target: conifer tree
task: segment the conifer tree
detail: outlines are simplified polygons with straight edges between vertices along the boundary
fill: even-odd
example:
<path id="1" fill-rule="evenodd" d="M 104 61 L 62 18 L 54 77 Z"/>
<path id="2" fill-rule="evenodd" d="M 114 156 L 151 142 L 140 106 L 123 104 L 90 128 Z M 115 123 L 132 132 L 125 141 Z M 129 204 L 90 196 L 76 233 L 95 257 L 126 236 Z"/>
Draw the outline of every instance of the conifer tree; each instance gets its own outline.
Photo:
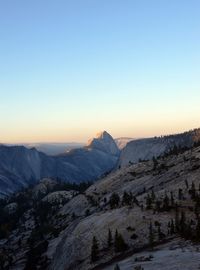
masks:
<path id="1" fill-rule="evenodd" d="M 190 191 L 191 197 L 194 201 L 195 198 L 196 196 L 196 190 L 194 182 L 192 182 L 192 186 Z"/>
<path id="2" fill-rule="evenodd" d="M 121 234 L 116 230 L 114 242 L 115 252 L 122 252 L 126 250 L 127 249 L 127 245 L 124 240 Z"/>
<path id="3" fill-rule="evenodd" d="M 132 201 L 132 199 L 131 194 L 132 196 L 131 192 L 130 194 L 125 191 L 124 192 L 122 200 L 122 204 L 125 205 L 131 205 Z"/>
<path id="4" fill-rule="evenodd" d="M 161 201 L 160 200 L 156 200 L 155 204 L 156 208 L 155 210 L 159 212 L 161 209 Z"/>
<path id="5" fill-rule="evenodd" d="M 156 197 L 153 189 L 152 188 L 151 194 L 151 198 L 153 202 L 155 201 Z"/>
<path id="6" fill-rule="evenodd" d="M 163 209 L 164 211 L 168 211 L 169 209 L 169 198 L 167 194 L 166 193 L 163 201 Z"/>
<path id="7" fill-rule="evenodd" d="M 183 199 L 183 195 L 182 190 L 183 189 L 179 188 L 178 195 L 179 200 L 182 200 Z"/>
<path id="8" fill-rule="evenodd" d="M 120 198 L 118 194 L 117 193 L 113 193 L 110 198 L 109 204 L 110 202 L 110 206 L 113 210 L 113 208 L 118 207 L 120 200 Z"/>
<path id="9" fill-rule="evenodd" d="M 95 236 L 93 238 L 91 252 L 91 261 L 94 262 L 98 260 L 99 250 L 98 242 Z"/>
<path id="10" fill-rule="evenodd" d="M 146 203 L 146 208 L 147 210 L 152 209 L 152 199 L 149 194 L 147 194 Z"/>
<path id="11" fill-rule="evenodd" d="M 159 223 L 158 230 L 158 236 L 159 240 L 162 240 L 163 235 L 161 231 L 161 225 Z"/>
<path id="12" fill-rule="evenodd" d="M 180 232 L 182 236 L 184 236 L 186 228 L 186 219 L 185 214 L 182 210 L 181 214 L 180 223 Z"/>
<path id="13" fill-rule="evenodd" d="M 176 204 L 175 215 L 175 226 L 176 232 L 179 232 L 179 227 L 180 223 L 179 220 L 179 210 L 177 205 Z"/>
<path id="14" fill-rule="evenodd" d="M 116 264 L 114 270 L 120 270 L 120 268 L 118 264 Z"/>
<path id="15" fill-rule="evenodd" d="M 152 160 L 153 160 L 153 170 L 156 170 L 157 166 L 158 166 L 158 162 L 156 158 L 154 156 Z"/>
<path id="16" fill-rule="evenodd" d="M 154 240 L 154 236 L 152 222 L 150 222 L 149 229 L 149 244 L 151 248 L 152 250 L 153 248 Z"/>
<path id="17" fill-rule="evenodd" d="M 112 237 L 112 233 L 110 229 L 108 231 L 108 247 L 109 249 L 112 245 L 113 241 Z"/>
<path id="18" fill-rule="evenodd" d="M 189 186 L 187 179 L 186 178 L 185 182 L 186 187 L 188 190 Z"/>
<path id="19" fill-rule="evenodd" d="M 171 197 L 171 205 L 173 208 L 174 204 L 174 198 L 172 190 L 170 193 Z"/>
<path id="20" fill-rule="evenodd" d="M 173 219 L 172 218 L 170 225 L 170 233 L 172 236 L 175 232 L 175 228 Z"/>
<path id="21" fill-rule="evenodd" d="M 199 242 L 200 240 L 200 218 L 198 217 L 196 226 L 195 231 L 195 240 Z"/>

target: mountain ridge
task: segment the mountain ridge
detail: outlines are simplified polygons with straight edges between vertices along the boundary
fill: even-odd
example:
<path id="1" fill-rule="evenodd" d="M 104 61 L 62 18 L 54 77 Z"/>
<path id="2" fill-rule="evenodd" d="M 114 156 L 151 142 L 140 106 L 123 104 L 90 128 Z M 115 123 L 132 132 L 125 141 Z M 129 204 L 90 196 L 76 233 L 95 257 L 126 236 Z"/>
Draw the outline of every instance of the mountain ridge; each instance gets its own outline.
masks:
<path id="1" fill-rule="evenodd" d="M 199 128 L 197 129 L 196 129 L 177 134 L 161 136 L 159 137 L 154 137 L 141 139 L 133 140 L 127 143 L 127 145 L 122 149 L 119 162 L 120 166 L 126 166 L 130 164 L 131 163 L 136 163 L 140 160 L 152 159 L 153 157 L 157 157 L 164 154 L 165 152 L 169 152 L 174 146 L 179 147 L 192 147 L 194 143 L 199 142 L 200 140 L 200 128 Z"/>
<path id="2" fill-rule="evenodd" d="M 119 152 L 112 153 L 112 148 L 106 148 L 107 141 L 103 142 L 105 138 L 101 138 L 99 145 L 97 138 L 95 141 L 95 145 L 91 145 L 90 147 L 86 147 L 75 149 L 61 155 L 53 156 L 49 156 L 36 150 L 35 148 L 29 149 L 23 146 L 6 146 L 4 145 L 0 146 L 0 193 L 5 195 L 27 186 L 36 182 L 40 179 L 46 177 L 58 178 L 64 181 L 73 182 L 77 182 L 92 181 L 97 179 L 114 168 L 116 166 L 119 156 Z M 114 140 L 109 134 L 109 143 L 115 146 Z M 95 147 L 97 143 L 98 147 Z"/>

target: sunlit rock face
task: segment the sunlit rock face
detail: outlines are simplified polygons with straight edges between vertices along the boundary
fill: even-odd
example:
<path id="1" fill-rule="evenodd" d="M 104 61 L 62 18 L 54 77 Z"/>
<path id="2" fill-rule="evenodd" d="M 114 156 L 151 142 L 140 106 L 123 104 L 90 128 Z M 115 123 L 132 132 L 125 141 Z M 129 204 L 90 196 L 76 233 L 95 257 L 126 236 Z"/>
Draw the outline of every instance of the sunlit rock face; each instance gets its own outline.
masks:
<path id="1" fill-rule="evenodd" d="M 148 160 L 154 158 L 152 157 L 157 157 L 164 154 L 165 153 L 170 151 L 174 146 L 181 147 L 192 147 L 195 142 L 199 142 L 200 140 L 200 129 L 196 129 L 191 131 L 180 134 L 158 137 L 143 139 L 134 140 L 129 142 L 124 149 L 123 148 L 121 153 L 120 160 L 120 165 L 122 166 L 126 166 L 130 164 L 131 163 L 137 163 L 140 159 L 143 160 Z"/>
<path id="2" fill-rule="evenodd" d="M 88 143 L 87 147 L 90 148 L 99 150 L 109 154 L 118 156 L 120 152 L 118 147 L 116 143 L 113 139 L 111 135 L 105 131 L 98 133 L 95 138 L 92 139 L 88 141 Z"/>
<path id="3" fill-rule="evenodd" d="M 108 133 L 104 131 L 95 138 L 91 140 L 87 146 L 82 148 L 72 150 L 64 154 L 56 156 L 49 156 L 36 150 L 35 148 L 29 149 L 23 146 L 8 146 L 0 145 L 0 196 L 4 196 L 15 191 L 28 186 L 37 182 L 38 180 L 46 177 L 57 178 L 63 181 L 74 182 L 93 181 L 101 177 L 112 170 L 117 164 L 120 152 L 113 138 Z"/>

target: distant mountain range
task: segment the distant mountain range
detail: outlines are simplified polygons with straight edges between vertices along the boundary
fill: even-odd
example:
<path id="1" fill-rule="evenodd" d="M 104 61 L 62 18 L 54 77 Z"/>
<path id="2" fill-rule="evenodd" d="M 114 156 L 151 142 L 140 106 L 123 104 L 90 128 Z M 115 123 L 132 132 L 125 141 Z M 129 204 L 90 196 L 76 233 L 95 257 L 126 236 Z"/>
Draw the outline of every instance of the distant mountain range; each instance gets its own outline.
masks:
<path id="1" fill-rule="evenodd" d="M 58 155 L 62 153 L 65 153 L 73 149 L 75 149 L 80 148 L 85 146 L 85 144 L 84 143 L 80 143 L 72 142 L 70 143 L 37 143 L 27 144 L 23 144 L 24 146 L 30 149 L 31 148 L 35 148 L 39 151 L 44 153 L 48 155 Z"/>
<path id="2" fill-rule="evenodd" d="M 90 141 L 86 147 L 75 149 L 61 155 L 53 156 L 49 156 L 36 150 L 35 148 L 29 149 L 23 146 L 10 146 L 0 145 L 0 194 L 5 195 L 35 183 L 45 177 L 57 178 L 63 181 L 74 182 L 92 181 L 101 177 L 106 173 L 110 172 L 116 165 L 118 161 L 120 152 L 114 140 L 108 133 L 104 131 L 95 138 Z"/>
<path id="3" fill-rule="evenodd" d="M 144 139 L 133 140 L 130 138 L 122 138 L 115 140 L 105 131 L 100 133 L 94 138 L 90 140 L 86 146 L 68 151 L 58 155 L 52 156 L 46 154 L 39 151 L 35 148 L 30 149 L 24 146 L 10 146 L 0 145 L 0 195 L 6 195 L 22 188 L 36 183 L 41 179 L 46 177 L 55 178 L 63 181 L 79 183 L 89 181 L 95 181 L 119 166 L 120 167 L 128 166 L 133 163 L 136 163 L 140 160 L 148 160 L 170 151 L 175 145 L 178 147 L 191 147 L 196 142 L 200 141 L 200 128 L 180 134 Z"/>
<path id="4" fill-rule="evenodd" d="M 29 143 L 13 144 L 8 144 L 8 146 L 25 146 L 25 147 L 30 149 L 34 148 L 40 152 L 44 153 L 51 156 L 58 155 L 68 152 L 74 149 L 81 148 L 87 145 L 85 143 L 73 142 L 59 143 L 55 142 L 49 143 L 42 142 L 40 143 Z M 129 142 L 134 139 L 132 138 L 125 137 L 122 137 L 115 139 L 115 141 L 117 145 L 120 150 L 124 148 L 128 142 Z"/>

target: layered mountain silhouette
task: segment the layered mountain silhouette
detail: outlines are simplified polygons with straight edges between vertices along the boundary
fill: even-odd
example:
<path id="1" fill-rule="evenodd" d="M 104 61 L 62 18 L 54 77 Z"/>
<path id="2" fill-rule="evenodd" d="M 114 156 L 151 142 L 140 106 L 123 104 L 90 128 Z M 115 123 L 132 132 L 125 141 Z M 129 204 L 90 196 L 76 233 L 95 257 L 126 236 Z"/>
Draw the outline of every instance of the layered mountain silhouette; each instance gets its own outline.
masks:
<path id="1" fill-rule="evenodd" d="M 65 181 L 79 183 L 85 181 L 92 181 L 101 177 L 113 169 L 116 165 L 118 161 L 120 152 L 113 138 L 105 131 L 98 134 L 94 139 L 90 140 L 86 147 L 75 149 L 64 154 L 56 156 L 49 156 L 36 150 L 35 148 L 29 149 L 23 146 L 9 146 L 0 145 L 0 195 L 6 195 L 29 185 L 34 184 L 42 178 L 47 177 L 56 178 Z"/>
<path id="2" fill-rule="evenodd" d="M 148 160 L 170 151 L 174 146 L 179 147 L 192 147 L 194 143 L 200 141 L 200 128 L 180 134 L 136 140 L 131 141 L 120 151 L 115 141 L 110 134 L 105 131 L 100 133 L 94 138 L 88 141 L 88 144 L 84 147 L 72 150 L 63 154 L 55 156 L 50 156 L 35 149 L 36 148 L 29 149 L 23 146 L 10 146 L 0 145 L 0 196 L 7 195 L 20 189 L 36 183 L 41 179 L 46 177 L 59 179 L 59 180 L 73 183 L 77 183 L 91 181 L 95 181 L 111 171 L 118 166 L 127 166 L 132 163 L 136 163 L 140 160 Z"/>

